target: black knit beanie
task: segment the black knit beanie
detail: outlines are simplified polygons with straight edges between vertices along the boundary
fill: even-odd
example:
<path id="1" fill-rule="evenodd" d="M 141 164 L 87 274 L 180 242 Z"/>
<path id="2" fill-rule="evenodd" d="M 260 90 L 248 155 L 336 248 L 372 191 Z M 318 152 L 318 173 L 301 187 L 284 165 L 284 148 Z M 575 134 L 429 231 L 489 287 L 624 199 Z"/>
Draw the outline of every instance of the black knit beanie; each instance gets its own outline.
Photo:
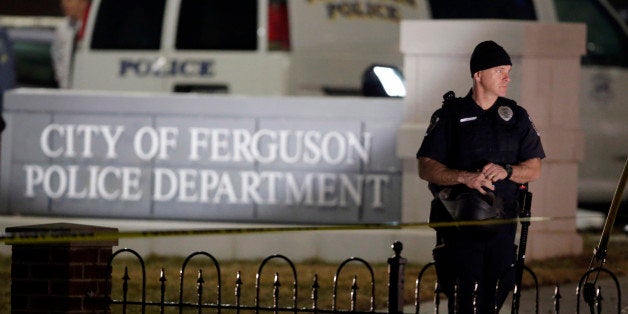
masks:
<path id="1" fill-rule="evenodd" d="M 511 60 L 507 52 L 503 48 L 493 41 L 485 41 L 478 44 L 475 48 L 471 56 L 470 65 L 471 77 L 476 72 L 498 66 L 505 65 L 512 65 Z"/>

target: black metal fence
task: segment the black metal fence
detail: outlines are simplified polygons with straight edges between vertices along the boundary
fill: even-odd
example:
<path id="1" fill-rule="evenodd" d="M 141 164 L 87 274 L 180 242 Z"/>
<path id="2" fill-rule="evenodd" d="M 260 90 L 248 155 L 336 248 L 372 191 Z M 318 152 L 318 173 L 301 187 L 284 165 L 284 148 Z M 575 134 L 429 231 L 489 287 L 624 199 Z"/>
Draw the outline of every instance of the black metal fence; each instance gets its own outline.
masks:
<path id="1" fill-rule="evenodd" d="M 254 303 L 249 305 L 241 303 L 243 281 L 239 272 L 237 273 L 234 292 L 235 296 L 235 302 L 231 304 L 223 302 L 223 286 L 220 265 L 216 258 L 207 252 L 196 252 L 188 256 L 184 261 L 181 268 L 179 281 L 178 302 L 165 301 L 166 283 L 163 267 L 160 277 L 160 294 L 159 301 L 146 300 L 146 267 L 143 258 L 134 250 L 126 248 L 117 251 L 113 254 L 107 266 L 110 272 L 106 276 L 107 280 L 106 285 L 110 286 L 112 263 L 116 257 L 124 253 L 129 253 L 137 259 L 141 269 L 141 296 L 133 301 L 129 297 L 129 286 L 130 278 L 127 265 L 122 278 L 121 299 L 113 299 L 110 295 L 105 295 L 110 311 L 125 313 L 136 312 L 147 313 L 186 312 L 195 311 L 200 313 L 204 310 L 219 313 L 226 311 L 238 313 L 243 312 L 280 312 L 339 313 L 398 313 L 402 310 L 395 306 L 403 305 L 403 301 L 385 304 L 378 308 L 375 302 L 375 290 L 376 284 L 375 275 L 372 267 L 366 260 L 356 257 L 348 258 L 339 265 L 334 276 L 331 308 L 320 308 L 319 303 L 319 288 L 318 275 L 315 274 L 311 285 L 310 298 L 311 303 L 306 306 L 297 303 L 299 293 L 298 286 L 298 275 L 294 263 L 284 255 L 271 255 L 262 261 L 256 274 Z M 189 261 L 195 256 L 204 256 L 210 259 L 215 268 L 216 282 L 216 293 L 213 301 L 207 302 L 202 300 L 207 299 L 205 295 L 206 283 L 202 269 L 198 270 L 195 293 L 196 297 L 195 302 L 184 301 L 184 283 L 187 266 Z M 264 268 L 273 260 L 280 260 L 288 264 L 291 271 L 290 285 L 291 293 L 291 306 L 280 306 L 280 290 L 284 284 L 280 281 L 279 274 L 275 273 L 272 286 L 272 306 L 261 305 L 261 279 Z M 347 264 L 359 264 L 368 271 L 368 308 L 358 309 L 358 277 L 354 276 L 348 293 L 350 300 L 348 308 L 340 308 L 337 301 L 343 291 L 339 291 L 338 277 Z M 389 273 L 402 273 L 404 261 L 399 255 L 401 251 L 401 243 L 395 243 L 396 256 L 389 259 Z M 389 291 L 389 296 L 396 299 L 403 298 L 403 290 L 399 290 L 400 295 L 396 296 L 397 291 Z M 396 278 L 403 278 L 402 275 Z M 130 311 L 131 306 L 134 310 Z"/>
<path id="2" fill-rule="evenodd" d="M 264 259 L 259 266 L 255 281 L 255 296 L 252 304 L 244 304 L 242 289 L 243 282 L 240 272 L 237 272 L 233 292 L 235 301 L 231 303 L 224 302 L 223 295 L 224 289 L 220 265 L 217 259 L 207 252 L 196 252 L 185 258 L 180 271 L 178 301 L 166 301 L 166 280 L 163 268 L 159 279 L 159 300 L 147 300 L 146 269 L 144 260 L 136 251 L 127 248 L 116 251 L 112 256 L 107 265 L 108 272 L 105 276 L 107 280 L 107 286 L 111 286 L 112 263 L 120 254 L 127 253 L 135 257 L 141 268 L 141 290 L 135 299 L 130 296 L 129 285 L 130 279 L 127 265 L 121 280 L 121 299 L 113 299 L 110 294 L 104 296 L 109 311 L 115 313 L 187 313 L 196 312 L 219 313 L 223 312 L 234 313 L 284 312 L 303 313 L 398 313 L 404 312 L 404 282 L 407 260 L 401 256 L 402 245 L 399 241 L 392 245 L 394 256 L 388 259 L 388 279 L 386 283 L 377 283 L 373 268 L 368 262 L 360 258 L 354 257 L 344 260 L 337 268 L 333 278 L 332 297 L 331 307 L 325 308 L 319 305 L 320 285 L 318 281 L 318 274 L 314 274 L 309 294 L 309 304 L 299 304 L 298 276 L 294 263 L 284 255 L 272 255 Z M 602 272 L 608 274 L 614 283 L 617 294 L 617 313 L 621 313 L 621 292 L 617 277 L 609 270 L 602 268 L 588 270 L 581 278 L 577 290 L 576 312 L 580 313 L 580 298 L 585 300 L 590 313 L 603 313 L 603 299 L 600 288 L 588 282 L 591 276 L 599 276 Z M 197 256 L 203 256 L 209 259 L 215 268 L 215 294 L 211 297 L 206 294 L 206 278 L 201 268 L 197 272 L 194 292 L 195 300 L 184 300 L 185 284 L 185 276 L 190 260 Z M 369 298 L 367 306 L 358 307 L 358 279 L 355 275 L 348 291 L 339 291 L 338 277 L 347 264 L 356 264 L 366 269 L 369 276 L 366 294 Z M 271 261 L 282 261 L 289 265 L 291 276 L 288 288 L 284 287 L 285 281 L 276 272 L 272 282 L 271 294 L 272 304 L 262 304 L 261 299 L 263 271 Z M 420 290 L 424 282 L 424 276 L 429 269 L 435 266 L 433 262 L 424 266 L 416 276 L 413 313 L 419 314 L 427 302 L 421 301 Z M 524 266 L 524 270 L 533 280 L 534 301 L 525 304 L 534 304 L 534 312 L 539 314 L 539 287 L 536 275 L 530 268 Z M 432 307 L 435 313 L 448 306 L 441 306 L 442 293 L 439 288 L 438 283 L 434 282 L 433 300 Z M 376 304 L 376 287 L 381 287 L 385 284 L 389 290 L 386 304 Z M 552 297 L 554 304 L 553 313 L 561 313 L 561 293 L 557 284 Z M 349 298 L 348 306 L 342 308 L 337 301 L 340 296 Z M 289 289 L 289 301 L 283 300 L 279 289 Z M 511 313 L 519 313 L 519 304 L 513 297 Z M 498 282 L 497 289 L 513 289 L 510 287 L 500 287 Z M 614 312 L 611 306 L 607 310 L 609 314 Z"/>

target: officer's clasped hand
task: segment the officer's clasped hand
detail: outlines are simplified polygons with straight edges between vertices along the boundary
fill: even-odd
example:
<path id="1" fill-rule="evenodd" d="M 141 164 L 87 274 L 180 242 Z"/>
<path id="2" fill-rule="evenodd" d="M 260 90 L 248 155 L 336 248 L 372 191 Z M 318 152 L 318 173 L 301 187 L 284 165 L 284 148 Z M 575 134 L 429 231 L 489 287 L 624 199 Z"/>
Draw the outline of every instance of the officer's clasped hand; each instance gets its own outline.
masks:
<path id="1" fill-rule="evenodd" d="M 483 167 L 481 171 L 485 178 L 491 181 L 492 182 L 497 182 L 497 181 L 505 179 L 508 175 L 507 171 L 506 170 L 503 166 L 497 164 L 491 163 L 489 163 Z"/>
<path id="2" fill-rule="evenodd" d="M 491 191 L 495 189 L 493 182 L 488 178 L 482 172 L 478 171 L 479 172 L 466 172 L 463 179 L 464 184 L 468 187 L 476 190 L 483 194 L 486 194 L 486 189 Z"/>
<path id="3" fill-rule="evenodd" d="M 469 172 L 465 174 L 464 179 L 464 184 L 470 188 L 477 190 L 481 193 L 485 195 L 487 191 L 494 191 L 495 189 L 494 182 L 505 179 L 508 175 L 506 169 L 500 165 L 492 163 L 488 163 L 480 171 L 476 172 Z"/>

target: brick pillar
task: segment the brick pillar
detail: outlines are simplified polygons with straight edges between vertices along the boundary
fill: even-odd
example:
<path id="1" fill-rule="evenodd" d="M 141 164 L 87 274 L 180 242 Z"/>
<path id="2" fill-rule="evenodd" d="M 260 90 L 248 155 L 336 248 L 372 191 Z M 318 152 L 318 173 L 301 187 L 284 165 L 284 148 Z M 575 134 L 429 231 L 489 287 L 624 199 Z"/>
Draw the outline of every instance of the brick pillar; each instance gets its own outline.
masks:
<path id="1" fill-rule="evenodd" d="M 107 272 L 106 265 L 112 255 L 112 247 L 118 243 L 116 239 L 106 241 L 81 241 L 57 243 L 43 243 L 13 244 L 12 249 L 11 282 L 11 310 L 12 314 L 33 313 L 105 313 L 105 306 L 103 297 L 105 292 L 110 293 L 110 287 L 105 287 L 105 276 L 111 275 Z M 6 228 L 6 232 L 15 235 L 39 234 L 63 236 L 73 233 L 90 234 L 96 232 L 117 232 L 119 229 L 66 223 L 53 223 L 40 225 L 13 227 Z"/>

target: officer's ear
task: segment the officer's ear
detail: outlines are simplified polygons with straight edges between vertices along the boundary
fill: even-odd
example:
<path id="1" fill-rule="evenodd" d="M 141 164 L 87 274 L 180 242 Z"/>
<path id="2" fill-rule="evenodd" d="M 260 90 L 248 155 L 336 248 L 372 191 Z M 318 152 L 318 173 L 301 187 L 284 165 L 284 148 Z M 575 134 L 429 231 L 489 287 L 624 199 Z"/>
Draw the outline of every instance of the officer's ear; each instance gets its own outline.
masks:
<path id="1" fill-rule="evenodd" d="M 482 71 L 478 71 L 474 73 L 473 73 L 472 77 L 474 81 L 478 81 L 479 83 L 480 79 L 480 75 L 481 77 L 480 72 Z"/>

